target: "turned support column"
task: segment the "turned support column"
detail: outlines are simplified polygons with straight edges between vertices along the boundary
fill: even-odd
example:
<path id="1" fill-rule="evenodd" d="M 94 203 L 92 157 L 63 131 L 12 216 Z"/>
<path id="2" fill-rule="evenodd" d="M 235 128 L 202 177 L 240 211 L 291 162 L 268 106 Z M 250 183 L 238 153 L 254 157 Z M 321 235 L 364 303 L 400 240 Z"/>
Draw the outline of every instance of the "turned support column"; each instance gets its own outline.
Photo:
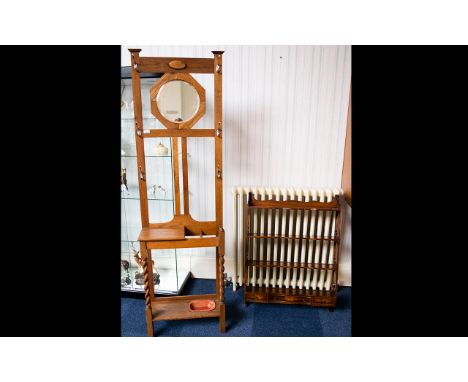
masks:
<path id="1" fill-rule="evenodd" d="M 154 290 L 151 259 L 148 251 L 146 247 L 146 243 L 142 242 L 141 241 L 140 246 L 142 257 L 144 280 L 145 302 L 145 310 L 147 325 L 147 332 L 148 336 L 152 337 L 154 335 L 153 326 L 152 307 L 151 303 L 153 299 L 154 294 L 153 290 Z"/>

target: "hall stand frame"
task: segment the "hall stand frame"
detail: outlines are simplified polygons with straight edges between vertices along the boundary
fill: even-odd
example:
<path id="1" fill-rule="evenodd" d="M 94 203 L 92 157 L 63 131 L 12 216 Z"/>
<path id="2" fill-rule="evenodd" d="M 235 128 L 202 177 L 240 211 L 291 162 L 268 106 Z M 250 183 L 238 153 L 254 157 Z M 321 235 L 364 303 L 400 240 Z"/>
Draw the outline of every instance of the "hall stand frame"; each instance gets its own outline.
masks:
<path id="1" fill-rule="evenodd" d="M 178 320 L 214 317 L 219 317 L 220 332 L 225 332 L 224 269 L 225 239 L 223 225 L 223 213 L 222 194 L 223 186 L 222 139 L 223 135 L 222 112 L 222 51 L 212 51 L 214 58 L 140 57 L 141 49 L 129 49 L 131 57 L 132 84 L 134 107 L 135 133 L 139 181 L 140 203 L 142 229 L 139 236 L 141 258 L 143 263 L 147 330 L 148 337 L 154 335 L 153 321 L 162 320 Z M 161 249 L 216 247 L 216 294 L 163 297 L 154 296 L 153 274 L 152 250 Z M 172 145 L 175 211 L 172 221 L 161 223 L 149 223 L 144 144 L 144 138 L 172 138 Z M 187 141 L 188 137 L 212 137 L 215 142 L 215 193 L 216 221 L 197 221 L 192 218 L 189 211 Z M 155 98 L 163 84 L 174 80 L 182 80 L 192 85 L 200 96 L 200 107 L 193 117 L 181 123 L 172 122 L 163 117 L 157 107 Z M 140 73 L 165 73 L 151 89 L 151 113 L 164 125 L 165 129 L 145 130 L 143 123 L 140 78 Z M 214 74 L 214 129 L 190 129 L 202 117 L 205 111 L 205 91 L 189 73 Z M 189 304 L 203 300 L 211 300 L 215 302 L 215 307 L 212 311 L 191 310 Z M 181 148 L 183 187 L 183 212 L 181 214 L 179 176 L 179 137 L 181 141 Z"/>

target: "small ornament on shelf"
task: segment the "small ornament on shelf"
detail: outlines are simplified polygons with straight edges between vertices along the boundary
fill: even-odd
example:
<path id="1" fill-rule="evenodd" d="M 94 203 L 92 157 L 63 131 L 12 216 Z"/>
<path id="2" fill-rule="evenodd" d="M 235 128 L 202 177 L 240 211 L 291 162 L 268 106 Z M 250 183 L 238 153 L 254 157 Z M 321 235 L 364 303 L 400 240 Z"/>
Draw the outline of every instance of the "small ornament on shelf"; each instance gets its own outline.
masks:
<path id="1" fill-rule="evenodd" d="M 127 183 L 126 170 L 126 168 L 121 168 L 121 176 L 120 180 L 121 184 L 121 191 L 125 192 L 125 188 L 128 194 L 129 194 Z"/>
<path id="2" fill-rule="evenodd" d="M 131 283 L 129 268 L 130 265 L 128 261 L 126 260 L 121 260 L 121 287 L 128 287 Z"/>
<path id="3" fill-rule="evenodd" d="M 135 284 L 140 286 L 144 285 L 144 274 L 142 270 L 136 270 L 134 276 L 135 280 Z M 153 273 L 153 281 L 155 286 L 159 286 L 160 282 L 160 275 L 157 273 Z"/>
<path id="4" fill-rule="evenodd" d="M 161 143 L 163 142 L 161 142 L 156 146 L 155 150 L 155 154 L 158 156 L 167 156 L 169 152 L 168 148 Z"/>
<path id="5" fill-rule="evenodd" d="M 160 185 L 153 184 L 155 185 L 151 186 L 147 193 L 150 195 L 154 195 L 155 198 L 158 198 L 165 199 L 166 195 L 166 190 Z"/>
<path id="6" fill-rule="evenodd" d="M 139 251 L 137 251 L 134 247 L 132 242 L 131 246 L 134 253 L 134 260 L 135 262 L 138 266 L 138 270 L 134 273 L 135 284 L 140 286 L 145 284 L 144 283 L 143 261 L 139 255 Z M 154 285 L 159 287 L 160 281 L 160 275 L 155 266 L 154 261 L 155 260 L 152 260 L 153 266 L 153 279 Z"/>

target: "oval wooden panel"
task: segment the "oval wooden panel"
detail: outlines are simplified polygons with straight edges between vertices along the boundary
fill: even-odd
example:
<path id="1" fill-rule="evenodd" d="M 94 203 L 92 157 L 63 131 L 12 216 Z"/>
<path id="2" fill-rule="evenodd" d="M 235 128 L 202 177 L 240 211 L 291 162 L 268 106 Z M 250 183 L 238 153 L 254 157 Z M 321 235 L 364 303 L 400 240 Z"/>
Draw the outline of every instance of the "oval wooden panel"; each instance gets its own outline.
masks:
<path id="1" fill-rule="evenodd" d="M 180 70 L 180 69 L 184 69 L 186 66 L 186 65 L 183 61 L 177 60 L 172 60 L 174 61 L 170 61 L 168 65 L 173 69 Z"/>

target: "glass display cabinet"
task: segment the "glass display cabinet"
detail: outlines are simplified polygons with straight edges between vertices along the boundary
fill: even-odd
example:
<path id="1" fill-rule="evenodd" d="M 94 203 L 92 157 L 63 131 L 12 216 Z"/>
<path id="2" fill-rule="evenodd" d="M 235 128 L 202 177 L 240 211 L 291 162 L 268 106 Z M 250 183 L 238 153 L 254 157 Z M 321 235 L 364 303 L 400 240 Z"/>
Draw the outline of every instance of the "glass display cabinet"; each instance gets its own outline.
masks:
<path id="1" fill-rule="evenodd" d="M 134 256 L 135 252 L 139 252 L 138 236 L 141 229 L 140 207 L 134 121 L 130 67 L 121 67 L 121 74 L 121 290 L 129 292 L 144 292 L 143 271 Z M 171 147 L 171 138 L 161 138 L 157 143 L 149 142 L 145 146 L 148 192 L 149 217 L 152 221 L 159 222 L 169 221 L 172 217 L 174 212 L 173 161 Z M 175 295 L 180 293 L 190 275 L 190 257 L 185 253 L 172 248 L 165 250 L 153 250 L 154 271 L 154 286 L 155 294 Z M 159 129 L 163 126 L 151 115 L 149 103 L 143 102 L 143 118 L 148 129 Z M 141 92 L 149 92 L 151 87 L 161 75 L 155 74 L 146 74 L 141 80 Z"/>

